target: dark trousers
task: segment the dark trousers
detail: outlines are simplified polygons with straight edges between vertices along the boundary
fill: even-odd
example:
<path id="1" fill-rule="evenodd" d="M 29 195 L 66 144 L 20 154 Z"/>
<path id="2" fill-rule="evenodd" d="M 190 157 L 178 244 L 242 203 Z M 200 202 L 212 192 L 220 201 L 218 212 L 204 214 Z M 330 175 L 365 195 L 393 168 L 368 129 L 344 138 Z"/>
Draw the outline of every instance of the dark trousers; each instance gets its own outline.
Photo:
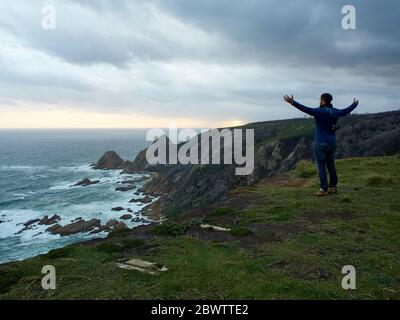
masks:
<path id="1" fill-rule="evenodd" d="M 337 187 L 338 180 L 335 165 L 335 159 L 336 145 L 332 144 L 320 143 L 315 144 L 315 153 L 316 161 L 319 173 L 320 183 L 320 189 L 326 191 L 329 187 L 333 188 Z M 328 186 L 328 181 L 326 169 L 328 170 L 330 179 Z"/>

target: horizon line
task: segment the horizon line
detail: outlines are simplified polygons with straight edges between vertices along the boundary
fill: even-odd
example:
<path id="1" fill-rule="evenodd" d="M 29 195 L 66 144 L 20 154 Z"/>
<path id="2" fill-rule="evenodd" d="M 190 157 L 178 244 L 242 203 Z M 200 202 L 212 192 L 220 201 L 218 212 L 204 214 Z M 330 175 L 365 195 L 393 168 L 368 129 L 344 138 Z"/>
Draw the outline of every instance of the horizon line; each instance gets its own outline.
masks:
<path id="1" fill-rule="evenodd" d="M 156 127 L 121 127 L 123 128 L 115 127 L 17 127 L 11 128 L 5 127 L 0 127 L 0 131 L 15 130 L 21 131 L 24 130 L 146 130 L 153 129 Z M 304 116 L 302 117 L 295 117 L 289 118 L 264 120 L 247 122 L 240 125 L 234 126 L 229 126 L 213 128 L 211 127 L 207 128 L 201 127 L 177 127 L 177 129 L 215 129 L 232 128 L 241 127 L 252 124 L 264 122 L 285 121 L 292 120 L 309 119 L 313 118 L 308 116 Z M 374 114 L 395 112 L 399 112 L 400 109 L 394 109 L 390 110 L 377 112 L 356 112 L 351 115 L 363 115 Z M 167 127 L 157 127 L 163 129 L 170 129 Z"/>

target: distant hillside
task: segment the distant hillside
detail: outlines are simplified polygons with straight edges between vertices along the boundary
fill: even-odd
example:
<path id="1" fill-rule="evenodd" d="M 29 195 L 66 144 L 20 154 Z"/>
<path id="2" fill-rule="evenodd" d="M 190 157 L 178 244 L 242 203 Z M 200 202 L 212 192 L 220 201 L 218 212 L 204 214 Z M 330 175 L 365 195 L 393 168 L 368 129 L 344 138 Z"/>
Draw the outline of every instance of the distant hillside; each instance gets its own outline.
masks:
<path id="1" fill-rule="evenodd" d="M 225 198 L 229 191 L 240 186 L 250 186 L 265 178 L 286 172 L 294 168 L 299 160 L 313 160 L 313 140 L 314 120 L 309 118 L 261 122 L 248 124 L 239 128 L 255 130 L 255 168 L 252 175 L 245 177 L 236 177 L 233 165 L 166 165 L 150 166 L 146 160 L 146 150 L 142 151 L 133 162 L 129 162 L 124 169 L 128 172 L 143 171 L 157 172 L 159 175 L 146 185 L 142 191 L 161 197 L 158 202 L 147 209 L 149 214 L 155 210 L 160 210 L 166 213 L 179 213 L 180 211 L 216 202 Z M 400 152 L 400 111 L 381 113 L 349 116 L 338 121 L 341 128 L 337 133 L 338 139 L 337 158 L 393 155 Z"/>

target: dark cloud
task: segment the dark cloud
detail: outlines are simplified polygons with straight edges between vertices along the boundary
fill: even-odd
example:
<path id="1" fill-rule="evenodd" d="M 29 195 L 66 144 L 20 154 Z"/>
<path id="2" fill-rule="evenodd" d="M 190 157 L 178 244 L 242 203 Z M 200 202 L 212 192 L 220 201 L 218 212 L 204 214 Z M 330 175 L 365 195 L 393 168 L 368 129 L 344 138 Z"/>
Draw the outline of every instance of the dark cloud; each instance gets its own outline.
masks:
<path id="1" fill-rule="evenodd" d="M 358 30 L 352 31 L 342 29 L 341 24 L 342 15 L 341 10 L 343 6 L 350 3 L 346 1 L 276 0 L 262 1 L 252 0 L 239 2 L 206 0 L 200 1 L 170 0 L 172 1 L 158 1 L 163 7 L 189 22 L 194 23 L 200 27 L 212 32 L 222 33 L 236 44 L 240 53 L 251 59 L 258 58 L 265 62 L 272 58 L 286 61 L 289 65 L 293 63 L 302 63 L 313 64 L 318 63 L 346 67 L 357 64 L 377 64 L 382 65 L 400 63 L 400 39 L 399 26 L 400 6 L 396 0 L 371 1 L 359 0 L 350 1 L 357 11 Z M 344 50 L 338 43 L 347 44 L 352 50 Z"/>
<path id="2" fill-rule="evenodd" d="M 290 116 L 293 112 L 277 108 L 281 103 L 281 95 L 288 91 L 297 93 L 309 103 L 313 103 L 321 91 L 333 91 L 339 104 L 345 104 L 355 95 L 366 98 L 367 112 L 393 108 L 399 98 L 400 46 L 400 6 L 396 0 L 351 0 L 357 11 L 357 30 L 343 30 L 341 26 L 341 9 L 348 1 L 275 0 L 217 0 L 188 1 L 184 0 L 156 0 L 136 1 L 114 0 L 84 1 L 48 1 L 57 8 L 57 30 L 45 32 L 40 25 L 40 3 L 17 0 L 0 6 L 0 84 L 1 104 L 11 105 L 20 99 L 34 103 L 43 102 L 106 111 L 131 111 L 169 116 L 199 117 L 224 119 L 225 115 L 250 120 Z"/>

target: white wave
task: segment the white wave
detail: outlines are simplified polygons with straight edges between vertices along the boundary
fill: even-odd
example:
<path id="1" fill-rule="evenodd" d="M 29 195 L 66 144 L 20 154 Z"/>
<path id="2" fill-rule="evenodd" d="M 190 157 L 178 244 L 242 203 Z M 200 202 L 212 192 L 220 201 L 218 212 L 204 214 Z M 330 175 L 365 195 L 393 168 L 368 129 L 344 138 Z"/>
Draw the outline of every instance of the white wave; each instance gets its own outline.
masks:
<path id="1" fill-rule="evenodd" d="M 29 196 L 27 194 L 21 193 L 15 193 L 17 194 L 12 194 L 12 196 L 20 198 L 21 196 L 23 200 L 26 196 Z"/>
<path id="2" fill-rule="evenodd" d="M 73 185 L 77 183 L 76 181 L 64 181 L 55 184 L 48 189 L 51 190 L 64 190 L 69 189 L 74 186 Z"/>
<path id="3" fill-rule="evenodd" d="M 49 167 L 45 166 L 10 166 L 4 165 L 6 166 L 0 166 L 1 170 L 6 171 L 29 171 L 40 170 L 44 170 Z"/>
<path id="4" fill-rule="evenodd" d="M 95 171 L 91 166 L 85 165 L 78 165 L 76 166 L 62 166 L 57 168 L 53 168 L 49 170 L 55 172 L 61 171 L 82 172 L 91 172 Z"/>
<path id="5" fill-rule="evenodd" d="M 121 177 L 117 176 L 111 177 L 104 177 L 106 178 L 99 176 L 91 176 L 90 179 L 93 180 L 99 180 L 99 183 L 84 187 L 86 188 L 91 187 L 95 187 L 100 185 L 109 184 L 116 184 L 121 181 Z M 74 180 L 70 180 L 68 181 L 64 181 L 56 183 L 48 189 L 51 190 L 65 190 L 73 188 L 82 188 L 82 186 L 75 186 L 76 184 L 80 182 L 81 181 Z"/>
<path id="6" fill-rule="evenodd" d="M 15 210 L 10 209 L 6 210 L 1 210 L 0 212 L 1 220 L 6 221 L 0 225 L 0 239 L 14 236 L 14 234 L 23 229 L 23 224 L 30 220 L 35 219 L 42 217 L 42 213 L 33 210 L 13 209 Z"/>
<path id="7" fill-rule="evenodd" d="M 25 231 L 20 234 L 16 234 L 24 228 L 23 224 L 30 220 L 42 218 L 46 215 L 51 216 L 56 213 L 61 217 L 60 224 L 65 225 L 80 217 L 86 220 L 95 218 L 99 219 L 103 225 L 113 218 L 122 221 L 130 228 L 136 227 L 143 224 L 142 217 L 139 212 L 145 205 L 141 203 L 129 203 L 132 198 L 141 199 L 144 195 L 134 195 L 134 190 L 126 192 L 115 192 L 116 186 L 121 186 L 120 182 L 126 180 L 134 180 L 143 176 L 142 174 L 131 175 L 127 174 L 122 174 L 118 171 L 96 171 L 87 166 L 81 167 L 66 167 L 77 172 L 90 171 L 89 179 L 100 180 L 100 184 L 92 185 L 99 188 L 99 192 L 95 191 L 97 195 L 93 201 L 89 202 L 71 205 L 67 195 L 63 195 L 58 202 L 45 207 L 39 212 L 34 210 L 14 209 L 0 210 L 0 220 L 6 221 L 0 225 L 0 263 L 8 261 L 28 258 L 35 255 L 45 253 L 52 249 L 87 239 L 103 237 L 107 233 L 92 235 L 87 233 L 64 237 L 53 235 L 45 231 L 49 226 L 33 225 L 31 229 Z M 79 181 L 60 181 L 49 188 L 53 190 L 63 190 L 68 189 Z M 130 213 L 134 219 L 120 220 L 121 215 Z M 27 193 L 15 193 L 14 196 L 23 197 L 35 192 L 31 191 Z M 90 187 L 82 188 L 82 195 L 87 190 L 94 190 Z M 122 211 L 112 211 L 116 207 L 124 207 Z M 137 182 L 137 187 L 141 186 L 145 182 Z"/>

